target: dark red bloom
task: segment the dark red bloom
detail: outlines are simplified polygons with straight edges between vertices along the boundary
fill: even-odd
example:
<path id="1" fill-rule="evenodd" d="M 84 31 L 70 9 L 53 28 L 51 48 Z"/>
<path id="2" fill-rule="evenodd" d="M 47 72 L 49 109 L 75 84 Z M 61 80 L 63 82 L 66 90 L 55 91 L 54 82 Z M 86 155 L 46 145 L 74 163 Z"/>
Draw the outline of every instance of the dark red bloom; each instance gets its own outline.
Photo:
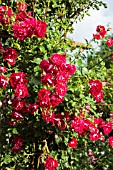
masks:
<path id="1" fill-rule="evenodd" d="M 15 98 L 14 100 L 13 98 L 12 105 L 13 109 L 17 111 L 21 111 L 25 106 L 26 105 L 26 101 L 21 101 L 17 98 Z"/>
<path id="2" fill-rule="evenodd" d="M 111 122 L 107 122 L 109 123 L 105 123 L 102 127 L 103 127 L 103 130 L 104 134 L 109 134 L 112 130 L 112 123 Z"/>
<path id="3" fill-rule="evenodd" d="M 0 66 L 0 73 L 5 73 L 7 69 L 6 67 Z"/>
<path id="4" fill-rule="evenodd" d="M 47 73 L 47 74 L 41 77 L 40 81 L 41 81 L 43 85 L 47 85 L 54 86 L 55 81 L 52 73 Z"/>
<path id="5" fill-rule="evenodd" d="M 99 132 L 98 131 L 96 132 L 95 130 L 95 133 L 90 133 L 89 136 L 90 140 L 95 141 L 99 140 L 101 136 Z"/>
<path id="6" fill-rule="evenodd" d="M 65 63 L 66 63 L 66 55 L 65 54 L 61 54 L 56 53 L 52 54 L 52 55 L 49 59 L 50 63 L 54 64 L 59 67 L 60 66 Z"/>
<path id="7" fill-rule="evenodd" d="M 19 113 L 15 111 L 13 111 L 11 115 L 10 115 L 8 119 L 8 124 L 9 122 L 10 126 L 14 126 L 15 125 L 22 119 L 23 119 L 23 116 Z"/>
<path id="8" fill-rule="evenodd" d="M 110 37 L 106 42 L 106 44 L 109 46 L 107 47 L 111 47 L 113 45 L 113 41 Z"/>
<path id="9" fill-rule="evenodd" d="M 103 92 L 102 91 L 102 83 L 98 80 L 90 80 L 89 83 L 91 86 L 90 90 L 89 91 L 96 101 L 97 102 L 101 101 L 101 100 L 104 96 Z"/>
<path id="10" fill-rule="evenodd" d="M 60 69 L 70 76 L 73 74 L 74 74 L 74 73 L 76 70 L 76 66 L 74 64 L 70 65 L 70 64 L 63 63 L 60 67 Z"/>
<path id="11" fill-rule="evenodd" d="M 100 40 L 100 34 L 93 34 L 93 38 L 99 40 Z"/>
<path id="12" fill-rule="evenodd" d="M 36 25 L 34 31 L 34 36 L 35 34 L 37 38 L 41 38 L 45 37 L 46 31 L 46 23 L 41 20 L 38 20 L 36 23 Z"/>
<path id="13" fill-rule="evenodd" d="M 50 113 L 47 109 L 47 111 L 42 113 L 42 117 L 45 122 L 50 122 L 48 123 L 54 124 L 54 120 L 55 114 L 54 113 Z"/>
<path id="14" fill-rule="evenodd" d="M 110 136 L 108 139 L 108 145 L 112 147 L 113 147 L 113 136 Z"/>
<path id="15" fill-rule="evenodd" d="M 18 56 L 18 55 L 16 50 L 12 48 L 4 48 L 3 56 L 2 56 L 4 60 L 5 61 L 9 61 L 7 62 L 11 65 L 14 65 L 15 64 L 15 60 Z"/>
<path id="16" fill-rule="evenodd" d="M 26 77 L 26 74 L 23 72 L 20 72 L 16 73 L 12 73 L 10 76 L 10 84 L 14 90 L 16 88 L 18 84 L 25 84 L 23 85 L 28 84 L 28 80 L 24 77 Z"/>
<path id="17" fill-rule="evenodd" d="M 16 138 L 13 139 L 14 144 L 15 144 L 13 148 L 12 147 L 12 152 L 18 152 L 22 149 L 23 141 L 23 140 L 21 136 L 18 135 L 14 137 Z"/>
<path id="18" fill-rule="evenodd" d="M 51 156 L 47 157 L 49 158 L 46 158 L 44 165 L 47 170 L 53 170 L 57 168 L 58 166 L 58 161 L 56 160 Z"/>
<path id="19" fill-rule="evenodd" d="M 103 39 L 106 33 L 105 27 L 100 25 L 98 25 L 96 29 L 96 31 L 100 34 Z"/>
<path id="20" fill-rule="evenodd" d="M 50 108 L 50 97 L 51 91 L 44 88 L 42 88 L 38 93 L 38 101 L 37 101 L 39 104 L 41 108 Z"/>
<path id="21" fill-rule="evenodd" d="M 14 152 L 18 153 L 22 148 L 22 147 L 18 145 L 14 145 L 12 149 L 12 152 Z"/>
<path id="22" fill-rule="evenodd" d="M 55 89 L 56 87 L 56 94 L 60 97 L 58 98 L 62 97 L 60 98 L 64 97 L 68 89 L 68 88 L 67 84 L 62 84 L 58 83 L 60 84 L 56 84 Z"/>
<path id="23" fill-rule="evenodd" d="M 68 146 L 72 148 L 75 148 L 76 147 L 78 142 L 77 142 L 76 138 L 72 138 L 71 141 L 68 142 Z"/>
<path id="24" fill-rule="evenodd" d="M 29 96 L 28 89 L 24 84 L 18 84 L 15 90 L 15 94 L 14 92 L 15 96 L 17 96 L 19 98 L 24 98 Z"/>
<path id="25" fill-rule="evenodd" d="M 47 72 L 46 73 L 50 72 L 50 74 L 53 69 L 55 67 L 46 60 L 42 60 L 40 63 L 40 67 L 42 70 L 43 71 Z"/>
<path id="26" fill-rule="evenodd" d="M 98 102 L 99 102 L 103 99 L 104 95 L 102 91 L 101 91 L 95 96 L 94 97 L 95 101 Z"/>
<path id="27" fill-rule="evenodd" d="M 39 106 L 35 103 L 31 104 L 28 106 L 28 111 L 32 114 L 33 114 L 37 111 L 38 107 Z"/>
<path id="28" fill-rule="evenodd" d="M 7 79 L 4 75 L 0 75 L 0 87 L 2 88 L 6 88 L 8 84 L 8 80 Z"/>

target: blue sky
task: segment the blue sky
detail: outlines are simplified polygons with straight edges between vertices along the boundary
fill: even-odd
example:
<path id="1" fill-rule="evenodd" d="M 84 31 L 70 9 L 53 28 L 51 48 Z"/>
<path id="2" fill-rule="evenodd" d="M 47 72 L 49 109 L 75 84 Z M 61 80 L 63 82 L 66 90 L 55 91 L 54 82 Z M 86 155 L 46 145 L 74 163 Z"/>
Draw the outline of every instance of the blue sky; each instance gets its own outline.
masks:
<path id="1" fill-rule="evenodd" d="M 107 26 L 109 23 L 110 28 L 112 28 L 111 32 L 113 33 L 113 0 L 101 0 L 107 4 L 108 8 L 101 7 L 100 10 L 96 11 L 98 10 L 92 10 L 91 8 L 90 12 L 90 16 L 85 16 L 83 20 L 82 21 L 77 23 L 76 25 L 76 23 L 73 25 L 74 29 L 74 31 L 72 35 L 70 35 L 68 36 L 74 40 L 74 41 L 81 42 L 85 42 L 84 38 L 88 40 L 90 40 L 92 38 L 92 34 L 95 33 L 96 33 L 96 29 L 97 25 L 102 25 Z"/>

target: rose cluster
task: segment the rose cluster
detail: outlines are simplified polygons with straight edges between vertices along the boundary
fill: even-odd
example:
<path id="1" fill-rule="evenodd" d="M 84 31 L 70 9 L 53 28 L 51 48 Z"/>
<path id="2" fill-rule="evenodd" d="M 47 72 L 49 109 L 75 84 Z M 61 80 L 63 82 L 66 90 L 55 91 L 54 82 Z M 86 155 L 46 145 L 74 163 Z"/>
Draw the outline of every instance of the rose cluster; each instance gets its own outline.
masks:
<path id="1" fill-rule="evenodd" d="M 0 6 L 0 23 L 3 24 L 7 24 L 13 27 L 14 35 L 14 37 L 20 39 L 18 40 L 23 40 L 28 37 L 30 38 L 33 34 L 34 35 L 38 38 L 42 38 L 45 37 L 46 31 L 46 23 L 41 20 L 38 20 L 32 17 L 32 15 L 30 11 L 27 12 L 27 6 L 25 2 L 17 2 L 17 5 L 18 11 L 15 16 L 14 13 L 11 7 L 4 6 Z"/>
<path id="2" fill-rule="evenodd" d="M 98 25 L 96 29 L 97 33 L 98 34 L 93 34 L 93 38 L 99 40 L 101 39 L 99 38 L 104 38 L 106 33 L 105 27 L 100 25 Z M 106 42 L 107 46 L 110 47 L 113 45 L 113 39 L 112 38 L 108 38 Z"/>
<path id="3" fill-rule="evenodd" d="M 111 133 L 113 128 L 112 126 L 112 122 L 107 122 L 105 121 L 101 118 L 97 118 L 93 117 L 93 121 L 89 119 L 82 116 L 83 117 L 79 116 L 74 116 L 71 118 L 70 129 L 71 129 L 75 130 L 73 131 L 79 134 L 77 135 L 81 135 L 83 136 L 88 135 L 89 139 L 93 141 L 95 141 L 99 140 L 103 142 L 105 141 L 105 136 L 103 135 L 107 135 Z M 112 146 L 113 148 L 113 143 L 112 145 L 113 139 L 111 135 L 109 139 L 108 137 L 108 145 Z"/>
<path id="4" fill-rule="evenodd" d="M 4 6 L 0 6 L 0 24 L 7 24 L 11 23 L 13 15 L 14 15 L 13 11 L 11 7 Z"/>
<path id="5" fill-rule="evenodd" d="M 15 64 L 15 60 L 18 56 L 16 49 L 12 48 L 3 48 L 3 57 L 2 55 L 3 60 L 8 62 L 9 64 L 13 66 Z"/>
<path id="6" fill-rule="evenodd" d="M 14 36 L 14 37 L 20 39 L 18 40 L 23 40 L 28 37 L 31 38 L 32 35 L 34 35 L 38 38 L 42 38 L 45 37 L 46 31 L 46 23 L 41 20 L 37 20 L 31 16 L 31 12 L 26 12 L 27 6 L 24 2 L 22 3 L 18 2 L 20 3 L 17 3 L 18 11 L 17 15 L 16 13 L 16 18 L 13 26 Z"/>
<path id="7" fill-rule="evenodd" d="M 21 114 L 24 114 L 28 112 L 32 114 L 37 111 L 38 107 L 39 106 L 35 103 L 28 104 L 25 100 L 21 100 L 24 98 L 29 96 L 28 89 L 26 85 L 28 84 L 28 79 L 26 78 L 26 74 L 23 72 L 19 72 L 17 73 L 13 73 L 10 75 L 10 79 L 9 79 L 11 87 L 15 90 L 15 94 L 14 92 L 15 97 L 16 98 L 12 99 L 12 106 L 13 110 L 11 115 L 9 117 L 9 123 L 12 127 L 13 126 L 22 119 L 23 119 L 23 115 Z"/>
<path id="8" fill-rule="evenodd" d="M 93 37 L 98 40 L 101 38 L 105 38 L 104 37 L 106 33 L 105 27 L 100 25 L 98 25 L 96 29 L 97 33 L 98 34 L 93 34 Z"/>
<path id="9" fill-rule="evenodd" d="M 40 66 L 42 74 L 41 80 L 42 84 L 47 86 L 47 88 L 51 87 L 52 90 L 47 89 L 43 88 L 38 92 L 38 102 L 41 108 L 44 110 L 44 109 L 49 110 L 51 106 L 53 108 L 54 108 L 64 100 L 64 97 L 68 89 L 67 83 L 70 77 L 76 70 L 76 69 L 75 65 L 71 65 L 66 63 L 66 59 L 65 55 L 56 53 L 54 53 L 49 59 L 49 61 L 45 60 L 43 60 L 40 62 Z"/>
<path id="10" fill-rule="evenodd" d="M 94 98 L 94 99 L 96 102 L 100 102 L 101 100 L 102 98 L 103 100 L 104 95 L 102 91 L 102 83 L 98 80 L 91 80 L 90 79 L 89 84 L 91 87 L 89 91 Z"/>

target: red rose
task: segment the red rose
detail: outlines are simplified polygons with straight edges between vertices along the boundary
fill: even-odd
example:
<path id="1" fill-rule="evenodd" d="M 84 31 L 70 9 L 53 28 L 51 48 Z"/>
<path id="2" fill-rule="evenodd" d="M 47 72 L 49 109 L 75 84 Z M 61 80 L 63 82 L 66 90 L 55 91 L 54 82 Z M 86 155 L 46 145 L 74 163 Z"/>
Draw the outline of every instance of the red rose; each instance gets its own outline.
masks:
<path id="1" fill-rule="evenodd" d="M 56 84 L 55 89 L 56 87 L 56 94 L 60 96 L 58 97 L 62 96 L 60 97 L 64 97 L 68 89 L 68 88 L 67 84 Z"/>
<path id="2" fill-rule="evenodd" d="M 108 145 L 112 147 L 113 147 L 113 136 L 110 136 L 108 139 Z"/>
<path id="3" fill-rule="evenodd" d="M 2 88 L 6 88 L 8 84 L 8 81 L 6 77 L 2 75 L 0 75 L 0 87 Z"/>
<path id="4" fill-rule="evenodd" d="M 13 148 L 12 147 L 12 152 L 19 152 L 22 148 L 23 142 L 23 138 L 22 140 L 21 136 L 18 135 L 14 137 L 16 138 L 13 139 L 14 144 L 15 144 Z"/>
<path id="5" fill-rule="evenodd" d="M 32 114 L 33 114 L 37 111 L 38 107 L 39 106 L 35 103 L 31 104 L 28 106 L 28 111 Z"/>
<path id="6" fill-rule="evenodd" d="M 100 34 L 103 39 L 106 33 L 105 27 L 100 25 L 98 25 L 96 29 L 97 33 L 98 31 L 99 33 Z"/>
<path id="7" fill-rule="evenodd" d="M 0 72 L 5 73 L 7 69 L 6 67 L 0 66 Z"/>
<path id="8" fill-rule="evenodd" d="M 73 65 L 68 64 L 64 63 L 66 64 L 62 64 L 60 68 L 61 70 L 68 74 L 69 74 L 70 77 L 73 73 L 74 75 L 75 70 L 76 72 L 76 67 L 73 63 Z"/>
<path id="9" fill-rule="evenodd" d="M 49 58 L 50 63 L 57 65 L 55 66 L 60 66 L 65 63 L 66 63 L 66 57 L 65 56 L 67 55 L 63 54 L 53 53 L 55 54 L 51 54 L 53 55 Z"/>
<path id="10" fill-rule="evenodd" d="M 75 148 L 77 146 L 77 142 L 76 138 L 72 138 L 71 141 L 68 142 L 68 146 L 72 148 Z"/>
<path id="11" fill-rule="evenodd" d="M 12 8 L 11 7 L 1 6 L 0 7 L 0 23 L 2 24 L 6 23 L 4 24 L 9 24 L 10 21 L 11 23 L 11 18 L 14 14 Z"/>
<path id="12" fill-rule="evenodd" d="M 109 134 L 112 130 L 112 123 L 110 122 L 106 123 L 103 125 L 103 130 L 104 134 Z"/>
<path id="13" fill-rule="evenodd" d="M 15 93 L 14 92 L 15 96 L 17 96 L 19 98 L 24 98 L 29 96 L 28 89 L 24 84 L 18 84 L 16 88 Z"/>
<path id="14" fill-rule="evenodd" d="M 104 95 L 102 91 L 101 91 L 95 96 L 94 97 L 95 101 L 98 102 L 99 102 L 103 99 Z"/>
<path id="15" fill-rule="evenodd" d="M 89 91 L 96 101 L 96 102 L 100 102 L 101 100 L 104 96 L 103 92 L 102 91 L 102 83 L 98 80 L 90 80 L 89 83 L 91 86 L 90 90 Z"/>
<path id="16" fill-rule="evenodd" d="M 42 79 L 40 80 L 43 85 L 47 85 L 54 86 L 54 81 L 55 83 L 54 76 L 50 73 L 48 73 L 40 78 Z"/>
<path id="17" fill-rule="evenodd" d="M 48 73 L 49 72 L 50 72 L 50 74 L 53 69 L 55 67 L 46 60 L 42 60 L 40 63 L 40 67 L 42 70 L 43 72 L 43 70 Z"/>
<path id="18" fill-rule="evenodd" d="M 44 165 L 47 170 L 53 170 L 58 167 L 58 161 L 56 160 L 51 156 L 50 155 L 47 159 L 46 157 L 45 164 Z"/>
<path id="19" fill-rule="evenodd" d="M 45 122 L 50 122 L 48 123 L 54 124 L 54 120 L 55 114 L 54 113 L 50 113 L 47 109 L 47 111 L 42 113 L 42 117 Z"/>
<path id="20" fill-rule="evenodd" d="M 23 117 L 20 113 L 19 113 L 15 111 L 13 111 L 11 115 L 10 115 L 8 119 L 8 124 L 9 122 L 10 126 L 15 126 L 18 122 L 19 121 L 24 118 Z"/>
<path id="21" fill-rule="evenodd" d="M 93 38 L 99 40 L 100 40 L 100 34 L 93 34 Z"/>
<path id="22" fill-rule="evenodd" d="M 99 140 L 101 136 L 99 132 L 98 131 L 94 133 L 91 133 L 89 134 L 90 140 L 95 141 Z"/>
<path id="23" fill-rule="evenodd" d="M 28 28 L 25 22 L 26 21 L 20 21 L 20 23 L 15 22 L 13 26 L 14 36 L 14 37 L 20 39 L 18 40 L 23 40 L 28 37 Z"/>
<path id="24" fill-rule="evenodd" d="M 16 88 L 18 84 L 27 84 L 28 82 L 29 81 L 25 78 L 26 76 L 27 75 L 23 72 L 20 72 L 16 73 L 12 73 L 10 76 L 10 84 L 14 90 Z"/>
<path id="25" fill-rule="evenodd" d="M 4 61 L 9 61 L 7 62 L 11 65 L 14 65 L 15 64 L 15 60 L 17 57 L 18 56 L 16 50 L 12 48 L 5 48 L 3 53 L 3 57 Z"/>
<path id="26" fill-rule="evenodd" d="M 46 31 L 46 23 L 41 20 L 38 20 L 34 29 L 34 36 L 35 34 L 37 38 L 41 38 L 45 37 Z"/>
<path id="27" fill-rule="evenodd" d="M 26 104 L 26 101 L 21 101 L 17 98 L 15 98 L 12 102 L 12 106 L 14 110 L 19 111 L 17 110 L 22 110 Z"/>
<path id="28" fill-rule="evenodd" d="M 110 48 L 113 44 L 113 41 L 110 37 L 106 42 L 106 43 Z"/>
<path id="29" fill-rule="evenodd" d="M 42 88 L 38 93 L 38 101 L 37 101 L 39 104 L 41 108 L 50 108 L 50 97 L 51 91 L 44 88 Z"/>

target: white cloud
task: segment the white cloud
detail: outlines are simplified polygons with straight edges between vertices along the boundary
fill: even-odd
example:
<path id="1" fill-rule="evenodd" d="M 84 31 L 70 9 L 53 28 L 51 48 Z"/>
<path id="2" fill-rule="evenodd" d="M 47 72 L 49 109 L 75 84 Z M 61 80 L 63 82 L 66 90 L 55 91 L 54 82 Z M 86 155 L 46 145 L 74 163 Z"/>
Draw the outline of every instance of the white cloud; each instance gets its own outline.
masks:
<path id="1" fill-rule="evenodd" d="M 110 1 L 113 1 L 113 0 L 109 0 L 109 1 L 109 3 L 106 2 L 108 2 L 108 0 L 104 0 L 108 5 L 108 8 L 106 9 L 102 7 L 101 8 L 101 9 L 97 11 L 98 10 L 90 10 L 90 12 L 91 16 L 85 16 L 83 20 L 82 21 L 77 23 L 76 25 L 76 23 L 73 25 L 74 29 L 74 31 L 72 35 L 69 35 L 69 37 L 70 37 L 75 41 L 81 42 L 85 42 L 84 38 L 85 38 L 89 40 L 92 38 L 92 34 L 95 33 L 96 33 L 96 29 L 97 25 L 102 25 L 107 26 L 109 24 L 112 29 L 113 27 L 113 3 Z"/>

